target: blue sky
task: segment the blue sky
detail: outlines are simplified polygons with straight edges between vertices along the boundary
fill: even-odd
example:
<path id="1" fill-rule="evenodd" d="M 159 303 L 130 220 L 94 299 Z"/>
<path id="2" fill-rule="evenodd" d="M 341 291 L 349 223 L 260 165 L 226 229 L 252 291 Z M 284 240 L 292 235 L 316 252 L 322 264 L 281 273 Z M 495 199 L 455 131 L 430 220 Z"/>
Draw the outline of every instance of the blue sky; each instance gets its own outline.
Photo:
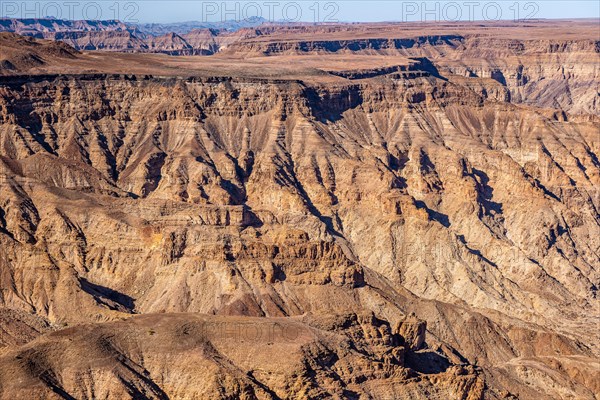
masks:
<path id="1" fill-rule="evenodd" d="M 238 1 L 158 0 L 123 1 L 105 0 L 86 1 L 68 0 L 44 1 L 10 1 L 0 0 L 0 13 L 2 17 L 27 18 L 52 16 L 67 19 L 119 19 L 128 22 L 163 22 L 241 20 L 255 15 L 271 20 L 283 20 L 315 22 L 355 21 L 362 22 L 385 21 L 442 21 L 465 20 L 505 20 L 533 18 L 600 18 L 600 2 L 596 0 L 582 0 L 576 1 L 562 0 L 522 1 L 510 0 L 482 1 L 468 0 L 446 1 L 379 1 L 368 1 L 346 0 L 335 1 L 297 0 L 293 1 L 277 0 Z"/>

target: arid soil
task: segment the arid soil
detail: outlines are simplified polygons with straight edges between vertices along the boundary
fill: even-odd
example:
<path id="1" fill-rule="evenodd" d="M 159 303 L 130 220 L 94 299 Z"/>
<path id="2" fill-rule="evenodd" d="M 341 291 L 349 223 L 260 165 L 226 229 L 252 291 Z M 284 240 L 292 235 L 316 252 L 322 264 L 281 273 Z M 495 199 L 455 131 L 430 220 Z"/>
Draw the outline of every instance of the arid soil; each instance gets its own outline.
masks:
<path id="1" fill-rule="evenodd" d="M 91 51 L 61 43 L 0 32 L 0 398 L 298 399 L 597 399 L 600 392 L 599 364 L 600 206 L 600 40 L 596 20 L 509 24 L 267 26 L 219 35 L 209 55 L 177 55 Z"/>

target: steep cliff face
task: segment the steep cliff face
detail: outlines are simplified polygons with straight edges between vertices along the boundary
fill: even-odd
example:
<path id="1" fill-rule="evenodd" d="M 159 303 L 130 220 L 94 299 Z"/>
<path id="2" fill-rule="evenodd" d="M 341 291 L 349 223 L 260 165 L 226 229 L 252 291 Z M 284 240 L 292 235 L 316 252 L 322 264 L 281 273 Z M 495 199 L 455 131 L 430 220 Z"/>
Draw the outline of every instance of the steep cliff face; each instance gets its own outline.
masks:
<path id="1" fill-rule="evenodd" d="M 414 371 L 356 378 L 336 371 L 341 362 L 355 364 L 335 346 L 313 339 L 294 343 L 298 366 L 326 359 L 331 372 L 308 372 L 311 381 L 298 377 L 298 391 L 291 391 L 289 378 L 266 382 L 237 372 L 218 384 L 230 395 L 268 397 L 283 392 L 313 396 L 310 387 L 341 395 L 342 387 L 353 392 L 399 398 L 399 393 L 412 393 L 409 399 L 435 392 L 439 398 L 480 398 L 486 377 L 489 398 L 509 394 L 533 399 L 538 392 L 553 398 L 593 398 L 598 381 L 585 367 L 597 356 L 594 306 L 599 282 L 598 118 L 510 104 L 507 90 L 497 83 L 477 88 L 430 77 L 401 80 L 388 78 L 340 85 L 308 85 L 296 82 L 239 79 L 45 77 L 25 83 L 7 78 L 0 91 L 2 308 L 35 315 L 39 322 L 21 320 L 30 336 L 45 332 L 45 327 L 116 320 L 133 314 L 196 312 L 224 316 L 291 317 L 301 315 L 358 314 L 370 309 L 394 328 L 409 352 L 425 347 L 437 353 L 411 353 L 398 367 Z M 152 378 L 134 369 L 126 374 L 94 370 L 83 387 L 76 376 L 51 363 L 47 380 L 40 378 L 33 361 L 16 361 L 11 352 L 1 360 L 16 375 L 41 380 L 21 396 L 29 396 L 38 390 L 65 390 L 76 398 L 84 393 L 123 393 L 137 390 L 159 397 L 185 398 L 194 373 L 168 370 L 160 352 L 136 333 L 134 344 L 111 344 Z M 50 335 L 30 344 L 18 360 L 59 359 L 63 339 Z M 428 335 L 414 325 L 402 325 L 411 312 L 427 323 Z M 483 369 L 456 375 L 450 365 L 478 364 Z M 164 332 L 156 330 L 161 343 L 179 330 L 164 321 Z M 85 327 L 62 333 L 73 340 L 86 340 Z M 130 383 L 99 386 L 107 373 Z M 222 365 L 204 353 L 203 363 Z"/>
<path id="2" fill-rule="evenodd" d="M 148 51 L 152 46 L 152 44 L 130 32 L 126 31 L 74 31 L 45 33 L 43 37 L 53 40 L 63 42 L 74 48 L 84 51 L 96 50 L 105 51 L 141 52 Z M 165 47 L 165 52 L 169 49 Z"/>
<path id="3" fill-rule="evenodd" d="M 493 79 L 509 89 L 512 102 L 523 103 L 540 107 L 560 109 L 580 114 L 598 114 L 598 85 L 599 77 L 598 62 L 600 55 L 600 43 L 596 40 L 540 40 L 530 41 L 504 40 L 494 40 L 478 38 L 471 38 L 457 48 L 455 54 L 435 62 L 439 63 L 442 73 L 456 74 L 468 77 L 481 77 Z"/>
<path id="4" fill-rule="evenodd" d="M 594 32 L 598 30 L 595 21 L 567 21 L 552 23 L 539 22 L 535 24 L 517 23 L 512 24 L 490 23 L 479 25 L 466 23 L 446 24 L 425 29 L 419 24 L 367 24 L 320 26 L 296 25 L 265 25 L 233 31 L 210 29 L 184 30 L 184 34 L 174 32 L 154 36 L 113 21 L 91 25 L 89 21 L 82 21 L 78 24 L 62 22 L 41 28 L 36 21 L 10 20 L 0 25 L 0 30 L 8 30 L 64 42 L 78 50 L 93 50 L 134 53 L 160 53 L 179 56 L 202 55 L 218 55 L 235 59 L 242 57 L 285 56 L 314 54 L 371 55 L 401 56 L 426 60 L 428 64 L 428 72 L 450 79 L 459 77 L 491 79 L 506 87 L 512 103 L 522 103 L 538 107 L 561 109 L 576 114 L 600 114 L 598 96 L 600 42 Z M 371 76 L 351 73 L 347 77 L 362 78 Z"/>
<path id="5" fill-rule="evenodd" d="M 559 39 L 540 39 L 530 40 L 506 38 L 492 39 L 483 35 L 441 35 L 398 38 L 350 38 L 346 39 L 300 40 L 283 39 L 274 34 L 240 41 L 229 46 L 223 52 L 235 54 L 260 54 L 273 55 L 315 53 L 370 54 L 399 55 L 427 60 L 430 71 L 451 79 L 453 75 L 469 78 L 480 77 L 494 80 L 507 88 L 514 103 L 523 103 L 546 108 L 555 108 L 581 114 L 589 113 L 598 114 L 598 93 L 600 41 L 591 39 L 567 40 Z"/>

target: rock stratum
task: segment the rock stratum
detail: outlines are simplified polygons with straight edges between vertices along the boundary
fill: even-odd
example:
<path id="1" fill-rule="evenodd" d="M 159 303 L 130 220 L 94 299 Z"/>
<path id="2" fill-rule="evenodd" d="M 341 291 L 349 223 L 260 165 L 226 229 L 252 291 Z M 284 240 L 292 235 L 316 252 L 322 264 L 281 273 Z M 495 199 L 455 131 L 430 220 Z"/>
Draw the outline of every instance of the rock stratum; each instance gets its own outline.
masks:
<path id="1" fill-rule="evenodd" d="M 600 390 L 598 371 L 598 289 L 600 278 L 599 46 L 587 20 L 504 26 L 465 24 L 463 36 L 449 32 L 457 27 L 425 25 L 417 37 L 393 25 L 284 26 L 263 28 L 262 35 L 248 35 L 210 57 L 78 51 L 66 45 L 2 33 L 0 41 L 0 397 L 8 399 L 54 398 L 247 399 L 345 398 L 368 399 L 596 399 Z"/>

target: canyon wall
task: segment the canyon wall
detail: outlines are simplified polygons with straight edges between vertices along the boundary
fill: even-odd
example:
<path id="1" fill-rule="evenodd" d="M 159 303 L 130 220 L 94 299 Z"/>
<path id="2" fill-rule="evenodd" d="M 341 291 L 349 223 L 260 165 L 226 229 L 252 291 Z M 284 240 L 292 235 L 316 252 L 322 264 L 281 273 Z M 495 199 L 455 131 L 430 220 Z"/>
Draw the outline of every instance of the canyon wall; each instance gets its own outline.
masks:
<path id="1" fill-rule="evenodd" d="M 335 80 L 309 81 L 280 78 L 123 75 L 97 73 L 26 75 L 14 69 L 0 80 L 0 391 L 2 398 L 122 398 L 219 398 L 596 399 L 600 384 L 593 367 L 598 359 L 598 287 L 600 283 L 600 184 L 597 44 L 589 41 L 507 44 L 473 38 L 434 39 L 395 50 L 412 59 L 411 67 L 368 70 L 350 67 Z M 231 52 L 265 52 L 261 43 Z M 70 50 L 57 56 L 79 59 L 78 52 Z M 41 63 L 52 58 L 36 46 Z"/>

